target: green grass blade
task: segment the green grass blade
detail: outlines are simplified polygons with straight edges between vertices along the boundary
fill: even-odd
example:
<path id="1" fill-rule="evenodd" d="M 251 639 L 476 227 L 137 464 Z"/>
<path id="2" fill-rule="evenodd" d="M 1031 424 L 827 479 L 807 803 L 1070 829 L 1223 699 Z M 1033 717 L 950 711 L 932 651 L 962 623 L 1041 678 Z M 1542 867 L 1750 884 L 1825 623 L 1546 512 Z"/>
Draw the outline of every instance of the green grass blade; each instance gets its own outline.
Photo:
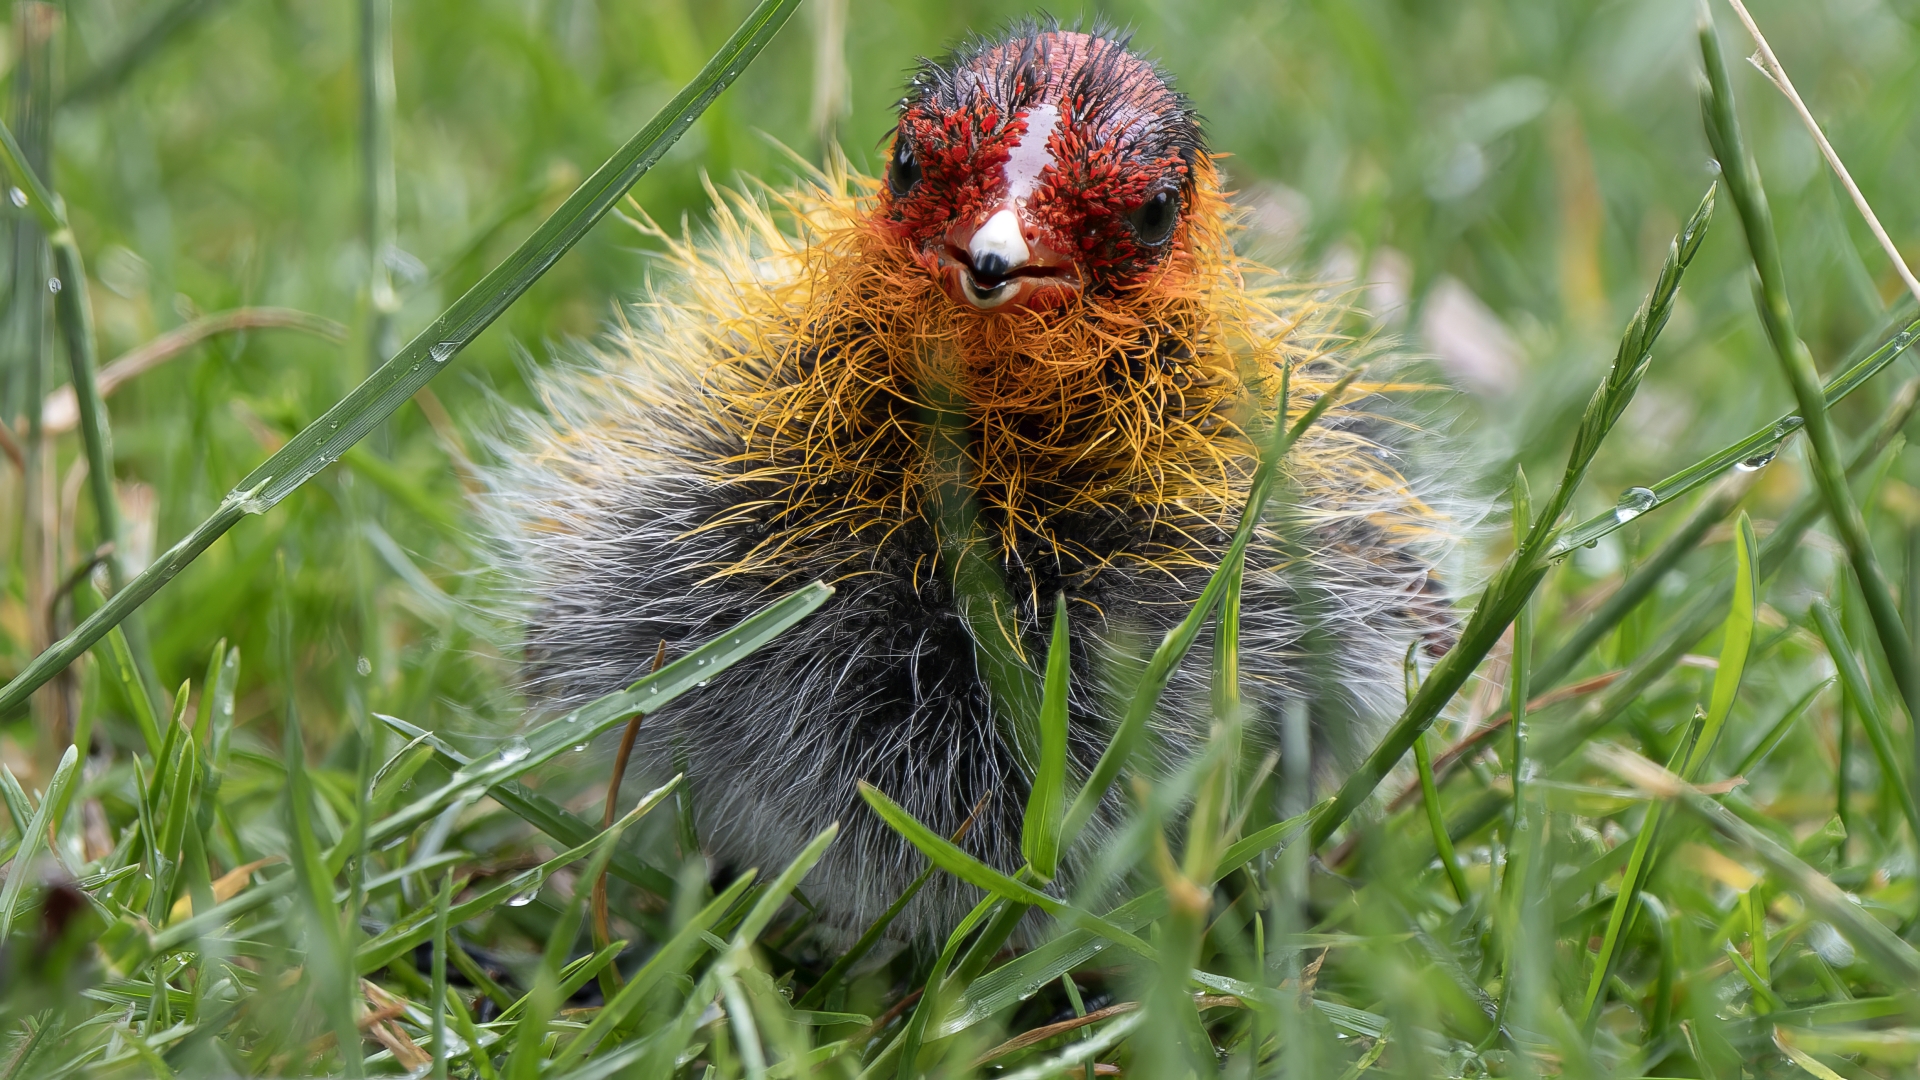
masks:
<path id="1" fill-rule="evenodd" d="M 523 1012 L 512 1032 L 514 1046 L 503 1072 L 510 1080 L 538 1080 L 548 1024 L 564 999 L 561 989 L 562 969 L 578 935 L 590 889 L 576 886 L 551 930 L 535 977 L 534 986 L 524 1000 Z M 638 815 L 630 814 L 596 838 L 586 870 L 579 880 L 585 882 L 597 880 L 603 873 L 614 848 L 625 829 Z"/>
<path id="2" fill-rule="evenodd" d="M 877 788 L 862 782 L 859 789 L 862 797 L 882 819 L 942 869 L 958 878 L 1015 904 L 1038 907 L 1066 923 L 1098 933 L 1142 956 L 1152 958 L 1155 954 L 1151 946 L 1099 917 L 1075 908 L 981 862 L 921 823 Z"/>
<path id="3" fill-rule="evenodd" d="M 736 905 L 756 876 L 756 872 L 749 869 L 704 907 L 664 944 L 648 960 L 595 1015 L 584 1030 L 570 1042 L 553 1063 L 553 1070 L 563 1072 L 596 1050 L 621 1027 L 655 988 L 670 980 L 684 976 L 707 946 L 704 938 Z"/>
<path id="4" fill-rule="evenodd" d="M 591 229 L 766 46 L 798 5 L 798 0 L 763 0 L 701 72 L 616 153 L 598 168 L 521 246 L 348 395 L 287 442 L 234 488 L 215 512 L 122 588 L 74 631 L 39 655 L 0 691 L 0 713 L 16 705 L 147 600 L 245 516 L 264 513 L 331 464 L 449 366 L 450 360 L 524 293 Z"/>
<path id="5" fill-rule="evenodd" d="M 286 822 L 292 849 L 289 854 L 306 929 L 306 973 L 337 1039 L 340 1059 L 349 1076 L 360 1075 L 359 1034 L 354 1023 L 357 998 L 339 907 L 334 899 L 333 876 L 321 849 L 313 821 L 313 789 L 306 765 L 303 737 L 293 703 L 289 702 L 283 737 L 286 760 Z"/>
<path id="6" fill-rule="evenodd" d="M 732 945 L 735 950 L 745 950 L 755 942 L 793 891 L 824 854 L 838 834 L 840 827 L 837 822 L 830 825 L 813 839 L 768 886 L 757 899 L 753 907 L 734 932 Z"/>
<path id="7" fill-rule="evenodd" d="M 1846 478 L 1845 462 L 1811 353 L 1799 336 L 1788 294 L 1779 242 L 1758 169 L 1747 150 L 1736 113 L 1730 81 L 1716 31 L 1708 19 L 1700 27 L 1699 40 L 1707 78 L 1702 105 L 1708 137 L 1740 216 L 1757 279 L 1756 294 L 1764 328 L 1801 410 L 1812 451 L 1813 472 L 1837 537 L 1845 548 L 1887 662 L 1910 717 L 1920 717 L 1920 665 L 1867 532 L 1865 521 Z"/>
<path id="8" fill-rule="evenodd" d="M 1831 677 L 1816 684 L 1785 710 L 1779 720 L 1758 740 L 1732 772 L 1733 776 L 1745 777 L 1762 763 L 1785 738 L 1789 734 L 1794 723 L 1804 716 L 1814 701 L 1835 682 Z"/>
<path id="9" fill-rule="evenodd" d="M 453 924 L 462 923 L 488 911 L 516 895 L 539 889 L 553 873 L 591 853 L 603 833 L 597 832 L 593 838 L 452 907 L 447 916 Z M 427 907 L 411 913 L 359 947 L 354 960 L 356 970 L 363 974 L 378 970 L 431 937 L 435 918 L 433 908 Z M 674 787 L 669 784 L 655 792 L 609 828 L 623 829 L 659 804 Z"/>
<path id="10" fill-rule="evenodd" d="M 1846 938 L 1896 986 L 1920 986 L 1920 953 L 1873 917 L 1861 904 L 1775 839 L 1745 821 L 1711 797 L 1686 789 L 1669 778 L 1662 782 L 1667 789 L 1657 793 L 1675 795 L 1685 808 L 1760 859 Z"/>
<path id="11" fill-rule="evenodd" d="M 1822 601 L 1815 601 L 1811 609 L 1817 629 L 1838 674 L 1841 684 L 1852 699 L 1878 764 L 1894 789 L 1903 815 L 1916 844 L 1920 844 L 1920 807 L 1916 806 L 1912 786 L 1903 775 L 1886 719 L 1856 652 L 1851 646 L 1830 607 Z"/>
<path id="12" fill-rule="evenodd" d="M 1424 807 L 1444 872 L 1459 902 L 1464 905 L 1470 901 L 1471 894 L 1447 831 L 1437 789 L 1434 782 L 1430 750 L 1424 736 L 1415 741 L 1413 748 Z M 1516 777 L 1515 786 L 1520 786 Z"/>
<path id="13" fill-rule="evenodd" d="M 1750 519 L 1743 511 L 1737 520 L 1735 534 L 1736 572 L 1731 606 L 1723 626 L 1723 642 L 1714 677 L 1705 727 L 1681 774 L 1690 781 L 1697 780 L 1702 774 L 1707 760 L 1715 746 L 1737 696 L 1750 652 L 1758 602 L 1756 576 L 1758 545 Z"/>
<path id="14" fill-rule="evenodd" d="M 1065 802 L 1068 733 L 1069 649 L 1067 599 L 1064 593 L 1057 595 L 1052 636 L 1047 658 L 1040 712 L 1040 759 L 1026 809 L 1022 835 L 1022 855 L 1042 880 L 1051 880 L 1057 869 L 1060 833 Z"/>
<path id="15" fill-rule="evenodd" d="M 450 927 L 448 919 L 452 893 L 453 873 L 450 869 L 442 878 L 441 886 L 436 892 L 432 933 L 431 992 L 432 1021 L 431 1032 L 432 1057 L 430 1073 L 433 1080 L 447 1080 L 448 1074 L 448 994 L 447 965 Z"/>
<path id="16" fill-rule="evenodd" d="M 656 672 L 639 679 L 628 688 L 603 697 L 544 724 L 507 746 L 498 757 L 461 768 L 446 784 L 383 819 L 368 831 L 368 843 L 375 846 L 424 822 L 466 794 L 495 787 L 549 761 L 581 743 L 588 742 L 637 714 L 648 715 L 738 663 L 819 607 L 833 593 L 832 587 L 816 582 L 770 604 Z"/>
<path id="17" fill-rule="evenodd" d="M 1652 496 L 1649 509 L 1666 505 L 1744 462 L 1762 462 L 1771 458 L 1788 438 L 1803 428 L 1805 422 L 1798 413 L 1787 413 L 1772 424 L 1706 458 L 1647 487 Z M 1864 358 L 1825 384 L 1821 399 L 1831 409 L 1897 359 L 1920 338 L 1920 321 L 1914 321 L 1897 332 Z M 1593 543 L 1627 524 L 1610 510 L 1566 530 L 1553 544 L 1549 554 L 1557 557 Z"/>
<path id="18" fill-rule="evenodd" d="M 1154 652 L 1127 702 L 1127 710 L 1089 777 L 1067 809 L 1060 842 L 1063 849 L 1073 843 L 1123 769 L 1173 673 L 1218 605 L 1257 528 L 1276 482 L 1278 467 L 1290 448 L 1326 411 L 1336 404 L 1359 373 L 1351 372 L 1318 398 L 1290 428 L 1284 421 L 1289 383 L 1283 380 L 1278 414 L 1274 422 L 1272 443 L 1262 453 L 1232 542 L 1199 598 L 1195 600 L 1182 622 L 1170 629 Z"/>
<path id="19" fill-rule="evenodd" d="M 124 632 L 116 626 L 108 635 L 109 656 L 114 674 L 128 700 L 134 721 L 152 758 L 158 762 L 163 750 L 162 739 L 152 699 L 138 674 L 133 656 Z"/>
<path id="20" fill-rule="evenodd" d="M 1594 959 L 1582 1010 L 1586 1023 L 1590 1027 L 1597 1017 L 1609 977 L 1613 974 L 1628 916 L 1633 910 L 1649 874 L 1665 806 L 1657 801 L 1649 804 L 1640 826 L 1619 888 L 1615 895 L 1599 950 Z M 1706 740 L 1693 738 L 1684 741 L 1668 764 L 1676 767 L 1688 758 L 1689 748 L 1698 748 Z M 1699 730 L 1697 714 L 1695 731 Z"/>
<path id="21" fill-rule="evenodd" d="M 62 756 L 43 797 L 22 832 L 21 842 L 14 855 L 4 888 L 0 890 L 0 941 L 7 940 L 19 914 L 18 909 L 28 881 L 36 877 L 33 867 L 43 843 L 47 843 L 50 825 L 58 822 L 65 808 L 70 788 L 78 771 L 79 759 L 77 747 L 69 746 Z"/>
<path id="22" fill-rule="evenodd" d="M 488 788 L 488 796 L 507 810 L 565 845 L 578 846 L 597 833 L 599 826 L 568 811 L 552 800 L 512 780 Z M 610 873 L 662 897 L 672 897 L 674 886 L 673 877 L 625 852 L 616 852 L 610 864 Z M 437 736 L 401 719 L 376 713 L 376 718 L 408 738 L 421 740 L 450 771 L 462 769 L 474 764 L 472 759 Z"/>

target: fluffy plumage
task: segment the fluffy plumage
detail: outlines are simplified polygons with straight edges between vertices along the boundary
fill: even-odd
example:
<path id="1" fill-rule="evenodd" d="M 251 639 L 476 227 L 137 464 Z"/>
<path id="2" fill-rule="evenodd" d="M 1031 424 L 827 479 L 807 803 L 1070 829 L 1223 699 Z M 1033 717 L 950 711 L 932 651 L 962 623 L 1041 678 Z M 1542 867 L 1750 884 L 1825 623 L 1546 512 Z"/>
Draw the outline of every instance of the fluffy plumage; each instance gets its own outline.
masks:
<path id="1" fill-rule="evenodd" d="M 956 545 L 970 545 L 1003 574 L 1014 605 L 1006 631 L 1030 660 L 1042 655 L 1056 594 L 1066 595 L 1073 641 L 1072 765 L 1085 775 L 1117 719 L 1113 695 L 1202 588 L 1233 530 L 1255 461 L 1247 434 L 1271 414 L 1282 368 L 1291 368 L 1295 416 L 1339 374 L 1331 309 L 1233 252 L 1224 197 L 1196 130 L 1182 142 L 1181 224 L 1149 258 L 1119 245 L 1085 247 L 1076 288 L 1060 302 L 988 312 L 957 302 L 900 215 L 901 193 L 837 166 L 793 190 L 717 194 L 711 232 L 672 238 L 654 291 L 585 363 L 554 372 L 543 387 L 549 415 L 528 418 L 490 499 L 510 578 L 524 593 L 526 690 L 554 709 L 618 689 L 644 673 L 658 641 L 697 643 L 804 580 L 827 579 L 839 590 L 824 608 L 763 651 L 642 727 L 638 768 L 659 775 L 685 759 L 705 848 L 722 867 L 780 866 L 831 820 L 845 827 L 806 887 L 829 925 L 857 933 L 904 889 L 925 863 L 859 803 L 857 781 L 873 782 L 936 830 L 953 831 L 985 794 L 993 793 L 964 846 L 998 867 L 1016 868 L 1027 780 L 985 687 L 950 575 Z M 1396 707 L 1407 646 L 1443 625 L 1430 570 L 1435 518 L 1406 482 L 1367 398 L 1335 409 L 1291 455 L 1287 487 L 1249 554 L 1243 589 L 1241 679 L 1261 726 L 1296 696 L 1311 701 L 1320 731 L 1338 734 Z M 907 118 L 985 64 L 1019 104 L 1076 87 L 1090 57 L 1135 81 L 1148 71 L 1181 116 L 1192 117 L 1160 76 L 1110 39 L 1028 29 L 924 69 L 903 108 Z M 1153 718 L 1158 761 L 1177 761 L 1206 735 L 1207 643 L 1202 641 Z M 894 927 L 902 938 L 945 931 L 975 900 L 971 889 L 938 875 Z M 1006 64 L 1054 79 L 1038 98 Z M 963 516 L 953 514 L 954 491 L 973 494 Z"/>

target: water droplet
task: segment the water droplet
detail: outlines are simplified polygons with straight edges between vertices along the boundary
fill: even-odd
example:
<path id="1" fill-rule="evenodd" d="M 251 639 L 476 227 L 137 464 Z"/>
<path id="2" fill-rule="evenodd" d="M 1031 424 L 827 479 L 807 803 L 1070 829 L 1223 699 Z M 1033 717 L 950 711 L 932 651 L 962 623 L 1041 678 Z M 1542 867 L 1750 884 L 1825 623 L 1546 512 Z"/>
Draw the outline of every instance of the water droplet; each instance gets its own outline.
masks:
<path id="1" fill-rule="evenodd" d="M 532 903 L 537 896 L 539 891 L 537 887 L 510 897 L 506 902 L 508 906 L 517 908 L 527 906 Z"/>
<path id="2" fill-rule="evenodd" d="M 48 290 L 52 293 L 59 293 L 62 287 L 62 283 L 58 277 L 49 277 L 47 284 Z"/>
<path id="3" fill-rule="evenodd" d="M 1657 502 L 1657 496 L 1649 489 L 1642 487 L 1632 487 L 1622 494 L 1614 510 L 1615 520 L 1623 524 L 1636 518 L 1652 507 Z"/>
<path id="4" fill-rule="evenodd" d="M 697 688 L 702 688 L 708 685 L 708 680 L 701 680 L 695 684 Z"/>
<path id="5" fill-rule="evenodd" d="M 27 206 L 29 201 L 29 197 L 25 191 L 18 187 L 10 187 L 8 194 L 9 198 L 13 205 L 19 208 L 23 208 Z"/>
<path id="6" fill-rule="evenodd" d="M 696 659 L 696 666 L 706 666 L 707 661 L 704 657 Z"/>
<path id="7" fill-rule="evenodd" d="M 659 689 L 657 685 L 653 685 L 649 687 L 649 694 L 657 694 Z"/>
<path id="8" fill-rule="evenodd" d="M 1776 424 L 1771 432 L 1775 439 L 1784 439 L 1801 429 L 1805 423 L 1804 419 L 1796 414 L 1785 418 Z"/>
<path id="9" fill-rule="evenodd" d="M 340 423 L 336 420 L 329 423 L 329 429 L 337 429 Z"/>
<path id="10" fill-rule="evenodd" d="M 741 638 L 736 637 L 732 640 L 732 644 L 737 645 L 741 644 Z"/>
<path id="11" fill-rule="evenodd" d="M 370 676 L 373 670 L 372 664 L 369 658 L 365 656 L 359 657 L 355 668 L 360 676 Z"/>
<path id="12" fill-rule="evenodd" d="M 502 764 L 511 764 L 527 758 L 531 752 L 529 744 L 524 738 L 516 736 L 507 740 L 499 752 L 499 759 Z"/>
<path id="13" fill-rule="evenodd" d="M 1738 462 L 1735 467 L 1739 472 L 1756 472 L 1771 463 L 1776 458 L 1776 451 L 1769 450 Z"/>
<path id="14" fill-rule="evenodd" d="M 571 747 L 571 751 L 575 753 L 580 753 L 586 751 L 588 747 L 588 743 L 579 743 Z"/>
<path id="15" fill-rule="evenodd" d="M 429 357 L 436 363 L 444 363 L 451 358 L 460 346 L 458 342 L 450 341 L 442 341 L 431 347 L 429 351 Z"/>

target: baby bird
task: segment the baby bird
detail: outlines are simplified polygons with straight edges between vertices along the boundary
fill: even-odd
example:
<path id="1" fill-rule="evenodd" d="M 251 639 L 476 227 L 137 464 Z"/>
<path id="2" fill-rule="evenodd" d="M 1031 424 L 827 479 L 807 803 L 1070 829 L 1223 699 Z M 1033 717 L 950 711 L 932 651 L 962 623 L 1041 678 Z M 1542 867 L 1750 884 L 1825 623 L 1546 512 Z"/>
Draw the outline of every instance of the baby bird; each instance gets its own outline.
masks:
<path id="1" fill-rule="evenodd" d="M 533 701 L 558 709 L 611 692 L 644 675 L 659 641 L 691 646 L 809 580 L 837 587 L 827 605 L 755 655 L 644 723 L 634 761 L 642 773 L 687 772 L 701 843 L 717 870 L 780 867 L 831 821 L 844 829 L 803 887 L 826 926 L 857 934 L 898 897 L 926 863 L 859 801 L 858 782 L 874 784 L 935 830 L 950 834 L 980 806 L 963 846 L 1001 869 L 1017 869 L 1028 768 L 983 672 L 957 564 L 971 551 L 1001 575 L 1010 605 L 991 624 L 1037 669 L 1061 597 L 1071 631 L 1070 769 L 1083 779 L 1118 721 L 1118 699 L 1153 647 L 1200 593 L 1234 531 L 1257 459 L 1253 438 L 1275 415 L 1284 370 L 1296 416 L 1340 374 L 1333 309 L 1234 253 L 1228 205 L 1196 113 L 1162 71 L 1117 35 L 1027 24 L 918 65 L 901 103 L 884 177 L 869 181 L 840 162 L 791 189 L 716 194 L 711 232 L 694 239 L 667 236 L 666 271 L 592 358 L 546 378 L 546 410 L 496 479 L 492 503 L 512 578 L 525 595 L 524 678 Z M 1322 736 L 1355 730 L 1398 707 L 1409 645 L 1442 630 L 1444 605 L 1431 578 L 1436 516 L 1410 488 L 1377 410 L 1343 403 L 1294 448 L 1244 568 L 1239 669 L 1256 739 L 1290 700 L 1307 700 Z M 1152 761 L 1176 764 L 1207 737 L 1210 647 L 1204 637 L 1169 687 L 1152 724 Z M 891 928 L 901 941 L 945 933 L 978 898 L 969 886 L 938 875 Z M 1115 793 L 1084 835 L 1097 840 L 1124 811 Z"/>

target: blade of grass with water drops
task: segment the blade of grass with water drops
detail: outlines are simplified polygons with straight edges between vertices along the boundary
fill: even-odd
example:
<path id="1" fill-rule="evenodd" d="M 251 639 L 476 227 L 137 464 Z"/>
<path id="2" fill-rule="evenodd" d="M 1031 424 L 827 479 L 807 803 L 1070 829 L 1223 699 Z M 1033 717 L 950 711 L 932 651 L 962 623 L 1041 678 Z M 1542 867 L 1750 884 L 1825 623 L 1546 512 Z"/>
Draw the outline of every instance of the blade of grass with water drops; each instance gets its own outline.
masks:
<path id="1" fill-rule="evenodd" d="M 354 390 L 287 443 L 239 483 L 212 514 L 122 588 L 80 626 L 39 655 L 0 691 L 0 713 L 17 704 L 130 614 L 246 516 L 264 513 L 339 458 L 448 366 L 451 360 L 543 275 L 592 228 L 762 50 L 790 16 L 799 0 L 763 0 L 690 84 L 582 184 L 521 246 Z"/>
<path id="2" fill-rule="evenodd" d="M 1647 493 L 1634 501 L 1635 510 L 1624 516 L 1615 508 L 1564 530 L 1556 539 L 1549 553 L 1555 558 L 1594 543 L 1652 509 L 1665 506 L 1729 470 L 1756 472 L 1772 462 L 1786 440 L 1802 429 L 1804 422 L 1798 413 L 1790 413 L 1745 438 L 1639 491 Z M 1905 325 L 1862 359 L 1824 385 L 1823 400 L 1830 410 L 1892 363 L 1920 338 L 1920 319 Z"/>
<path id="3" fill-rule="evenodd" d="M 581 743 L 587 743 L 635 715 L 654 712 L 746 658 L 820 606 L 833 592 L 832 587 L 816 582 L 766 606 L 739 623 L 627 688 L 600 698 L 510 741 L 497 756 L 461 768 L 441 787 L 381 820 L 369 830 L 368 843 L 375 846 L 424 822 L 468 792 L 493 788 L 549 761 Z"/>
<path id="4" fill-rule="evenodd" d="M 452 907 L 447 918 L 456 926 L 516 897 L 526 895 L 541 888 L 552 874 L 589 854 L 605 831 L 603 830 L 587 841 L 474 896 Z M 409 914 L 360 946 L 354 957 L 357 972 L 364 974 L 377 970 L 431 938 L 436 914 L 429 904 Z M 622 829 L 659 805 L 678 783 L 678 777 L 646 797 L 610 828 Z"/>
<path id="5" fill-rule="evenodd" d="M 1683 275 L 1703 241 L 1713 213 L 1716 188 L 1711 186 L 1686 224 L 1671 242 L 1660 275 L 1625 330 L 1613 365 L 1586 405 L 1561 481 L 1534 523 L 1525 543 L 1493 574 L 1453 648 L 1436 664 L 1402 714 L 1360 766 L 1352 772 L 1314 822 L 1309 839 L 1316 848 L 1323 844 L 1393 769 L 1495 645 L 1551 566 L 1546 554 L 1558 523 L 1600 446 L 1631 401 L 1648 368 L 1657 338 L 1671 316 Z"/>

